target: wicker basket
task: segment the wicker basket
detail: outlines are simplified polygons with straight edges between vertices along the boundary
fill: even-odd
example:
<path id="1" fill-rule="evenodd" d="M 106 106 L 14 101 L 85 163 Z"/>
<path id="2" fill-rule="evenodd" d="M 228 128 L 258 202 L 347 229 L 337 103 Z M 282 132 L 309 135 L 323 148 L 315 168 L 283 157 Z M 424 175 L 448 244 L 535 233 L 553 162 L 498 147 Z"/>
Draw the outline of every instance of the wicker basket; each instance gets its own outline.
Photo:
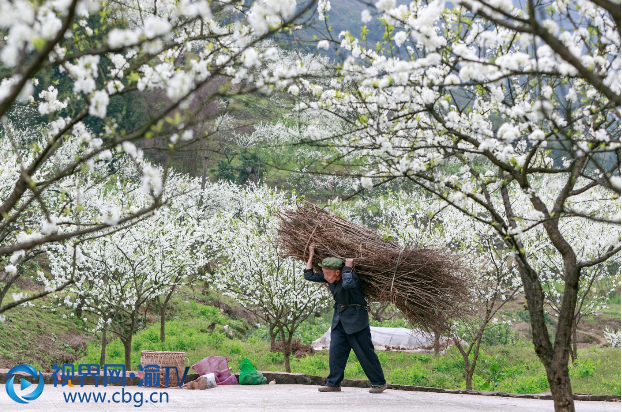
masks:
<path id="1" fill-rule="evenodd" d="M 189 367 L 189 359 L 185 357 L 185 352 L 177 352 L 157 351 L 145 350 L 141 352 L 141 357 L 140 364 L 144 367 L 145 365 L 152 364 L 160 366 L 160 368 L 167 366 L 168 367 L 177 367 L 177 370 L 182 377 L 185 368 L 186 360 Z M 169 386 L 177 386 L 179 380 L 178 378 L 178 374 L 173 368 L 169 373 Z M 161 369 L 160 374 L 160 386 L 164 386 L 166 370 Z"/>

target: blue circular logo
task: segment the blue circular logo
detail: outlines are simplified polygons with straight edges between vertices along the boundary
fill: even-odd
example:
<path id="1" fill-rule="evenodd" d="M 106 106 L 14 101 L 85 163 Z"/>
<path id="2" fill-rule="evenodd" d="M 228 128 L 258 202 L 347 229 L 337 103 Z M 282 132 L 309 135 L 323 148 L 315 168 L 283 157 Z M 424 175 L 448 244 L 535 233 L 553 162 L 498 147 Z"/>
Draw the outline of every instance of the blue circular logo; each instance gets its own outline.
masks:
<path id="1" fill-rule="evenodd" d="M 16 366 L 9 370 L 7 374 L 8 378 L 6 382 L 6 391 L 10 398 L 16 402 L 23 404 L 27 404 L 31 401 L 37 399 L 42 393 L 44 385 L 44 379 L 42 373 L 37 371 L 30 365 L 22 364 Z M 24 390 L 33 385 L 24 378 L 20 378 L 20 396 L 14 391 L 16 373 L 25 373 L 31 376 L 36 380 L 38 376 L 38 383 L 35 389 L 31 392 L 24 395 L 21 394 Z"/>

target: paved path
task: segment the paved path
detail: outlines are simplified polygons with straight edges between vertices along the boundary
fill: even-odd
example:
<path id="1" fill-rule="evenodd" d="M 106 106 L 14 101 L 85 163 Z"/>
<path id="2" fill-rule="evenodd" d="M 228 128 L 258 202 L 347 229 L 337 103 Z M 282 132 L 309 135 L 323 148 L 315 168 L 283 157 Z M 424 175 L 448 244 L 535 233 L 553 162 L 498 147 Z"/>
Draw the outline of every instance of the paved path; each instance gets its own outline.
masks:
<path id="1" fill-rule="evenodd" d="M 492 412 L 507 411 L 514 412 L 523 411 L 528 412 L 553 411 L 553 402 L 545 400 L 519 399 L 495 397 L 387 390 L 382 394 L 369 394 L 366 389 L 356 388 L 345 388 L 339 393 L 319 393 L 316 386 L 302 385 L 224 386 L 202 391 L 197 390 L 173 389 L 168 390 L 169 402 L 159 403 L 160 392 L 151 388 L 140 391 L 135 387 L 110 387 L 97 389 L 93 386 L 77 387 L 68 390 L 47 385 L 39 398 L 26 405 L 17 404 L 8 397 L 4 385 L 0 385 L 0 412 L 46 411 L 100 411 L 123 412 L 140 410 L 181 412 L 204 411 L 226 412 L 231 411 L 272 411 L 319 412 L 323 411 L 354 412 L 376 411 L 391 412 L 411 412 L 415 411 L 436 412 Z M 104 403 L 65 403 L 63 393 L 92 392 L 107 394 Z M 575 404 L 578 412 L 620 412 L 620 403 L 604 402 L 577 402 Z M 126 403 L 116 403 L 110 402 L 114 393 L 123 389 L 126 393 L 125 397 Z M 118 393 L 114 399 L 120 400 L 122 394 Z M 143 400 L 141 408 L 134 407 L 140 404 L 141 395 Z M 158 402 L 154 403 L 149 401 L 149 397 Z"/>

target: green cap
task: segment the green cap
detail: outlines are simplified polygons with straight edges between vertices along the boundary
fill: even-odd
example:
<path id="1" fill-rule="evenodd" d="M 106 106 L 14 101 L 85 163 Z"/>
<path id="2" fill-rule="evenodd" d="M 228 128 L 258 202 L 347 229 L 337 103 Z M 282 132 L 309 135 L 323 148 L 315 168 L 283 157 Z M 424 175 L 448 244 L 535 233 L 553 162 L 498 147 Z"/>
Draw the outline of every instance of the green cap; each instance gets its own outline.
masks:
<path id="1" fill-rule="evenodd" d="M 343 261 L 340 259 L 336 257 L 329 257 L 324 259 L 320 265 L 320 267 L 328 269 L 341 269 L 343 265 Z"/>

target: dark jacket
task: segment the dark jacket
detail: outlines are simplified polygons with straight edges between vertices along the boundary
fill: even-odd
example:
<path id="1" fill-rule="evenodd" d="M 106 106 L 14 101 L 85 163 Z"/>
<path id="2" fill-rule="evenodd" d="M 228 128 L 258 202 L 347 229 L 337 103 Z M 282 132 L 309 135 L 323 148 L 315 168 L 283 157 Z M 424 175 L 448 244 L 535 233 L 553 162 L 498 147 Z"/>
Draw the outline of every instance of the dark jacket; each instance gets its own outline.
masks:
<path id="1" fill-rule="evenodd" d="M 362 287 L 359 276 L 353 271 L 351 267 L 345 266 L 342 270 L 342 278 L 333 284 L 326 281 L 322 272 L 314 273 L 312 269 L 304 269 L 304 275 L 305 279 L 316 282 L 327 282 L 335 301 L 334 308 L 334 312 L 331 329 L 336 327 L 340 320 L 347 334 L 355 333 L 365 328 L 369 325 L 369 320 L 367 311 L 364 307 L 368 305 L 364 297 Z M 350 304 L 357 304 L 363 306 L 348 306 L 342 307 L 339 305 L 347 305 Z"/>

